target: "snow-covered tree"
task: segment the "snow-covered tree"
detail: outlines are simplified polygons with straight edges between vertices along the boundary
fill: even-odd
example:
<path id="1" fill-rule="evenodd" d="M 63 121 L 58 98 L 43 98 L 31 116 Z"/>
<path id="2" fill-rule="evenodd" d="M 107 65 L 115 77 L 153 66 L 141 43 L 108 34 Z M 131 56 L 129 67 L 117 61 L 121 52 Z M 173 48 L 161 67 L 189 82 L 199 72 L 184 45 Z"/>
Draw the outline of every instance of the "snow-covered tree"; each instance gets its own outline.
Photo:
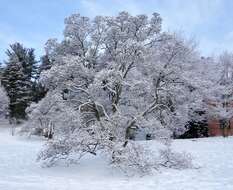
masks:
<path id="1" fill-rule="evenodd" d="M 161 17 L 155 12 L 150 19 L 145 15 L 132 16 L 126 12 L 121 12 L 117 17 L 107 17 L 97 16 L 93 20 L 76 14 L 72 15 L 65 20 L 64 40 L 60 43 L 53 39 L 46 44 L 46 54 L 53 63 L 51 68 L 42 72 L 40 81 L 49 91 L 45 98 L 37 105 L 28 109 L 31 123 L 36 122 L 44 118 L 54 124 L 55 133 L 54 140 L 49 142 L 39 156 L 39 160 L 44 160 L 51 164 L 60 159 L 68 159 L 70 155 L 78 154 L 80 158 L 87 153 L 96 154 L 100 152 L 107 154 L 113 165 L 120 167 L 133 168 L 144 172 L 159 165 L 163 165 L 161 161 L 156 163 L 155 154 L 132 141 L 138 131 L 144 131 L 157 139 L 165 142 L 169 145 L 169 139 L 175 134 L 181 133 L 185 124 L 188 120 L 188 114 L 190 107 L 199 97 L 199 92 L 195 88 L 192 76 L 194 66 L 199 60 L 192 43 L 174 34 L 166 33 L 161 31 Z M 145 154 L 150 153 L 152 159 L 148 160 Z M 167 156 L 174 155 L 169 149 Z"/>
<path id="2" fill-rule="evenodd" d="M 205 81 L 208 81 L 209 85 L 206 91 L 205 92 L 205 101 L 207 109 L 209 119 L 215 119 L 219 120 L 220 124 L 221 129 L 227 128 L 225 129 L 230 128 L 230 121 L 232 120 L 233 114 L 232 106 L 233 96 L 232 86 L 233 78 L 232 79 L 233 73 L 233 56 L 231 53 L 225 52 L 224 53 L 210 63 L 209 66 L 208 79 Z"/>

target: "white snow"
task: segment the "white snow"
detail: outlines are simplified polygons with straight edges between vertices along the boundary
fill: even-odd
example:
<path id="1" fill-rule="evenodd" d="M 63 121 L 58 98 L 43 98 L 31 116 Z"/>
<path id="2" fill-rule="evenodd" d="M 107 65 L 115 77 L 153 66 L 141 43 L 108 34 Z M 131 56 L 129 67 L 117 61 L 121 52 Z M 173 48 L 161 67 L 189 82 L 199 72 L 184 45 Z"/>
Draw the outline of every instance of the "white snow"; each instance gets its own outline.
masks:
<path id="1" fill-rule="evenodd" d="M 41 168 L 35 161 L 37 152 L 39 151 L 43 143 L 41 140 L 29 139 L 24 137 L 14 136 L 12 138 L 9 128 L 4 127 L 0 122 L 0 190 L 120 190 L 195 190 L 233 190 L 233 163 L 232 159 L 233 153 L 233 137 L 225 138 L 220 137 L 214 138 L 206 138 L 194 140 L 175 140 L 173 145 L 176 151 L 187 151 L 193 154 L 195 165 L 200 169 L 176 170 L 167 169 L 149 176 L 143 177 L 133 177 L 129 178 L 120 173 L 115 171 L 106 164 L 102 159 L 94 157 L 87 158 L 78 165 L 69 167 L 61 166 L 50 168 Z"/>

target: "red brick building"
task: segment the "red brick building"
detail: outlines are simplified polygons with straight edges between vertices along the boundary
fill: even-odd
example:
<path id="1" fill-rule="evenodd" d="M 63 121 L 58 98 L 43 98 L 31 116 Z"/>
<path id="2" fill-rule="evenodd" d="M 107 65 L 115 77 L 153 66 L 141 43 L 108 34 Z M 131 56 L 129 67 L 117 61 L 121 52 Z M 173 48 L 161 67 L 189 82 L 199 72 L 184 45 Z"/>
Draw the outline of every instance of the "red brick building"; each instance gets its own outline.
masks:
<path id="1" fill-rule="evenodd" d="M 233 136 L 233 116 L 231 119 L 225 119 L 221 118 L 217 119 L 213 117 L 214 118 L 208 119 L 208 130 L 209 136 Z M 216 110 L 217 107 L 219 107 L 219 109 L 223 109 L 228 113 L 232 112 L 233 107 L 233 103 L 232 102 L 230 103 L 224 99 L 223 100 L 221 104 L 212 101 L 208 101 L 209 109 L 210 113 L 212 109 L 210 108 L 214 108 Z M 228 117 L 229 118 L 229 114 Z"/>
<path id="2" fill-rule="evenodd" d="M 221 127 L 221 121 L 217 119 L 209 119 L 208 122 L 208 130 L 209 136 L 233 136 L 233 120 L 232 118 L 229 122 L 229 126 L 224 128 Z"/>

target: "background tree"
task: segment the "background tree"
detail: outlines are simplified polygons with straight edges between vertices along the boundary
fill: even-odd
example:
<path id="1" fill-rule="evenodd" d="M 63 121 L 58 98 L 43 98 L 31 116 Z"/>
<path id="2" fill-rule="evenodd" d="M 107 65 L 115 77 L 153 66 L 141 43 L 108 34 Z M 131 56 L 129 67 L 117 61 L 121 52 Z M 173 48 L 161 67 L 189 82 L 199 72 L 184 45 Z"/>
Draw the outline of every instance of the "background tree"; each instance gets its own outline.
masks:
<path id="1" fill-rule="evenodd" d="M 6 117 L 8 113 L 8 106 L 9 100 L 7 95 L 3 87 L 1 85 L 0 88 L 0 119 L 5 118 L 6 118 Z"/>
<path id="2" fill-rule="evenodd" d="M 52 62 L 49 58 L 49 55 L 45 54 L 47 55 L 42 56 L 41 59 L 41 63 L 39 67 L 39 73 L 43 72 L 42 71 L 50 69 L 52 66 Z"/>
<path id="3" fill-rule="evenodd" d="M 22 44 L 16 43 L 9 46 L 11 47 L 6 52 L 8 59 L 4 64 L 5 65 L 2 76 L 2 84 L 6 90 L 8 96 L 10 101 L 9 106 L 9 114 L 10 118 L 21 119 L 25 119 L 26 117 L 25 109 L 31 102 L 33 98 L 33 85 L 37 77 L 37 63 L 35 60 L 34 50 L 25 48 Z"/>
<path id="4" fill-rule="evenodd" d="M 230 130 L 232 118 L 233 118 L 233 111 L 232 107 L 233 95 L 232 84 L 233 86 L 233 55 L 232 53 L 224 52 L 215 60 L 209 68 L 210 68 L 210 72 L 209 73 L 214 75 L 215 77 L 214 79 L 209 76 L 210 83 L 211 85 L 206 93 L 206 102 L 208 110 L 208 115 L 210 119 L 215 119 L 219 121 L 223 134 L 223 136 L 227 136 Z"/>

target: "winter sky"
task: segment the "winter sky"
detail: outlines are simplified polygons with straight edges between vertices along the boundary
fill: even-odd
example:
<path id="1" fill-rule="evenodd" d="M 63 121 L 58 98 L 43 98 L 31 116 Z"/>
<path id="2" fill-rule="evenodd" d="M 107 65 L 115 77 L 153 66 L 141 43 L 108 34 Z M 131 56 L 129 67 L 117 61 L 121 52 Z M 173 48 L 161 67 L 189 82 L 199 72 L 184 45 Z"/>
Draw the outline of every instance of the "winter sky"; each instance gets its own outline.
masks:
<path id="1" fill-rule="evenodd" d="M 163 19 L 163 26 L 164 30 L 177 31 L 181 31 L 184 35 L 195 39 L 199 44 L 200 51 L 206 56 L 221 52 L 225 50 L 233 51 L 233 0 L 0 0 L 0 61 L 6 58 L 4 53 L 9 44 L 18 41 L 22 43 L 26 46 L 35 48 L 37 56 L 43 54 L 43 45 L 49 37 L 61 39 L 64 26 L 64 18 L 73 13 L 80 13 L 83 15 L 93 17 L 96 15 L 115 15 L 119 12 L 124 10 L 129 12 L 134 15 L 139 14 L 146 14 L 150 15 L 154 12 L 160 13 Z"/>

